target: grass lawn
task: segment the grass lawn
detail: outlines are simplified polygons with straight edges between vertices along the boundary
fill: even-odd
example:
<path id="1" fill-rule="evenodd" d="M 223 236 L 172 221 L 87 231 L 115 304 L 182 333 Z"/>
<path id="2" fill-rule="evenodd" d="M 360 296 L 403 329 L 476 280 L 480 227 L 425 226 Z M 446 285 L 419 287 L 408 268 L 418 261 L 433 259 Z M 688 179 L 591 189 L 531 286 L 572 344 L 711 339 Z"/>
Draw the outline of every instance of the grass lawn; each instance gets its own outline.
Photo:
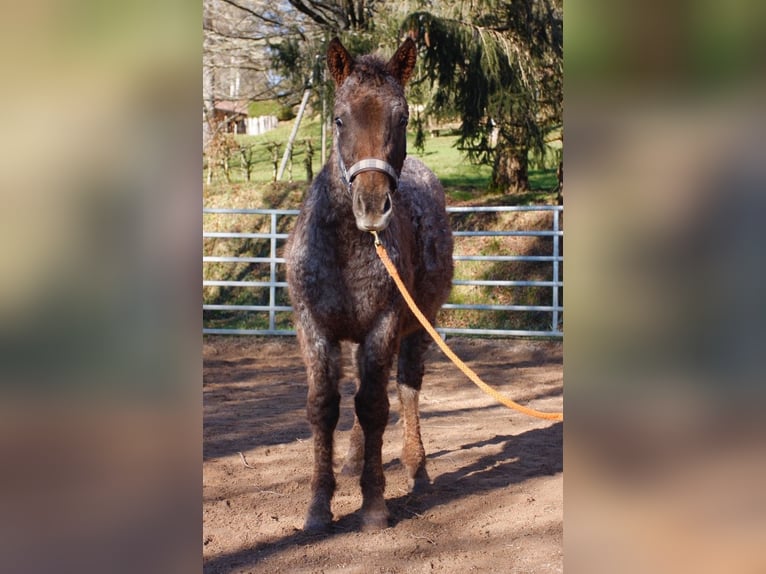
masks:
<path id="1" fill-rule="evenodd" d="M 237 154 L 231 160 L 231 183 L 227 182 L 221 172 L 216 172 L 212 184 L 203 186 L 204 205 L 211 206 L 209 200 L 222 207 L 214 198 L 224 196 L 231 202 L 230 207 L 242 207 L 240 193 L 247 194 L 247 204 L 252 207 L 254 199 L 261 197 L 264 202 L 256 207 L 297 207 L 303 194 L 283 191 L 295 188 L 288 182 L 301 183 L 304 190 L 307 183 L 305 160 L 309 141 L 313 149 L 312 171 L 315 176 L 321 168 L 321 125 L 318 117 L 303 119 L 294 144 L 292 160 L 278 185 L 267 185 L 273 181 L 275 166 L 274 148 L 278 151 L 276 158 L 277 166 L 281 163 L 287 141 L 295 121 L 280 122 L 279 128 L 258 136 L 235 135 L 238 145 L 252 149 L 254 163 L 250 181 L 246 181 L 241 157 Z M 549 203 L 555 201 L 556 174 L 555 151 L 560 142 L 554 142 L 550 147 L 551 151 L 546 158 L 547 165 L 537 169 L 530 165 L 529 177 L 531 190 L 523 194 L 505 194 L 488 191 L 492 170 L 492 166 L 472 164 L 456 146 L 457 136 L 449 135 L 427 138 L 424 153 L 420 155 L 414 148 L 414 131 L 408 134 L 409 154 L 422 160 L 443 181 L 449 204 L 467 204 L 514 205 Z M 289 205 L 274 205 L 273 200 L 281 198 L 289 202 L 298 201 Z M 328 133 L 328 147 L 331 143 L 332 133 Z M 203 181 L 207 182 L 205 169 Z"/>

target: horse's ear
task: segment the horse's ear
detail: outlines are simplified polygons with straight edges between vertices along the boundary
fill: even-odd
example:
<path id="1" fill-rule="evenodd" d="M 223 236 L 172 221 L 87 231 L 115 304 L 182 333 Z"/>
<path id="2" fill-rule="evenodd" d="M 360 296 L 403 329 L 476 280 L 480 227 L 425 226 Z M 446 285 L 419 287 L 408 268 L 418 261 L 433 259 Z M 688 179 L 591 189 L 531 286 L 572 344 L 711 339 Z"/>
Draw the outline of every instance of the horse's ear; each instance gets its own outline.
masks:
<path id="1" fill-rule="evenodd" d="M 396 78 L 403 87 L 411 76 L 415 65 L 417 54 L 415 42 L 408 36 L 386 65 L 386 67 L 390 74 Z"/>
<path id="2" fill-rule="evenodd" d="M 333 38 L 328 47 L 327 58 L 327 62 L 328 68 L 337 86 L 340 86 L 346 78 L 350 75 L 353 65 L 353 59 L 337 37 Z"/>

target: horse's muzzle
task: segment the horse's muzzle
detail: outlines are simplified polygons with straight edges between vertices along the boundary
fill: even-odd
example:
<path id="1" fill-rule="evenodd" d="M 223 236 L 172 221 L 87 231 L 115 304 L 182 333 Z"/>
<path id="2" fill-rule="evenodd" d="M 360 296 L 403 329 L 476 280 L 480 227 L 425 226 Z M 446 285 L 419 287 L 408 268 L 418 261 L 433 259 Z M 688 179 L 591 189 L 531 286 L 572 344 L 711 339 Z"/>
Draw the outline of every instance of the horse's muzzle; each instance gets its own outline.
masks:
<path id="1" fill-rule="evenodd" d="M 388 226 L 392 213 L 392 201 L 390 193 L 385 193 L 384 197 L 380 194 L 366 194 L 360 191 L 356 191 L 353 195 L 353 211 L 358 229 L 365 232 L 374 231 L 382 231 Z"/>
<path id="2" fill-rule="evenodd" d="M 365 158 L 353 164 L 351 168 L 347 170 L 340 154 L 338 154 L 338 161 L 343 181 L 347 185 L 352 196 L 352 207 L 357 227 L 362 231 L 381 231 L 388 226 L 392 212 L 392 202 L 391 193 L 397 189 L 399 177 L 395 169 L 388 163 L 382 160 L 374 158 Z"/>

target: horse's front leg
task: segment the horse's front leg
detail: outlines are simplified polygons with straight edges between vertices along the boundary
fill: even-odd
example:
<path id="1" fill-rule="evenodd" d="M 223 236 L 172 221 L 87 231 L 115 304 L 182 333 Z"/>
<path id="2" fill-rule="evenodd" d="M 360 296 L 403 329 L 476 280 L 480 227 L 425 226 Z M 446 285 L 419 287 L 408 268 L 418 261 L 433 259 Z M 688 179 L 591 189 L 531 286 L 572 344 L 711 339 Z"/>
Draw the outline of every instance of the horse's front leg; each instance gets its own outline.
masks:
<path id="1" fill-rule="evenodd" d="M 314 465 L 311 486 L 311 500 L 304 526 L 304 530 L 316 530 L 328 528 L 332 523 L 331 500 L 335 490 L 336 484 L 333 468 L 333 435 L 339 416 L 340 395 L 338 391 L 338 382 L 341 376 L 341 352 L 339 343 L 320 336 L 312 329 L 298 326 L 298 335 L 307 369 L 308 385 L 307 416 L 313 432 Z"/>
<path id="2" fill-rule="evenodd" d="M 362 515 L 362 529 L 366 531 L 382 529 L 388 526 L 388 513 L 384 499 L 385 483 L 382 462 L 382 440 L 389 414 L 389 404 L 387 392 L 387 383 L 392 362 L 398 346 L 397 318 L 392 314 L 384 316 L 357 351 L 357 365 L 359 372 L 359 388 L 355 398 L 356 414 L 364 435 L 364 452 L 362 472 L 360 482 L 363 496 Z"/>

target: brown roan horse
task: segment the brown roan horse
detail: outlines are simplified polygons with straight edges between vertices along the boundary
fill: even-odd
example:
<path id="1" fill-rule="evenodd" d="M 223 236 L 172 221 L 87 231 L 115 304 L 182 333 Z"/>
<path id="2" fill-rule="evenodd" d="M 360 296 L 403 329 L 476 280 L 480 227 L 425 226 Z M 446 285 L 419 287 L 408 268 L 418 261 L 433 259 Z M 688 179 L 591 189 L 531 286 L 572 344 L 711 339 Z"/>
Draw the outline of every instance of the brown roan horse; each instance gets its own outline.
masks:
<path id="1" fill-rule="evenodd" d="M 403 89 L 415 66 L 416 45 L 407 38 L 388 62 L 369 55 L 354 59 L 336 37 L 329 45 L 326 62 L 337 87 L 334 108 L 335 138 L 330 157 L 308 191 L 286 249 L 287 277 L 308 383 L 307 415 L 313 432 L 314 468 L 311 483 L 311 499 L 304 527 L 308 530 L 325 529 L 332 524 L 331 500 L 336 486 L 333 464 L 333 435 L 339 417 L 341 366 L 341 340 L 357 343 L 354 355 L 358 380 L 350 448 L 342 472 L 361 475 L 362 503 L 362 528 L 368 531 L 383 528 L 388 524 L 381 450 L 389 413 L 387 387 L 394 358 L 398 356 L 397 382 L 404 432 L 402 459 L 412 492 L 430 484 L 420 430 L 418 399 L 424 371 L 424 353 L 429 343 L 428 336 L 408 309 L 377 256 L 371 231 L 377 232 L 406 285 L 425 315 L 432 321 L 451 290 L 453 241 L 445 208 L 444 190 L 435 175 L 418 160 L 406 157 L 406 131 L 409 112 Z"/>

